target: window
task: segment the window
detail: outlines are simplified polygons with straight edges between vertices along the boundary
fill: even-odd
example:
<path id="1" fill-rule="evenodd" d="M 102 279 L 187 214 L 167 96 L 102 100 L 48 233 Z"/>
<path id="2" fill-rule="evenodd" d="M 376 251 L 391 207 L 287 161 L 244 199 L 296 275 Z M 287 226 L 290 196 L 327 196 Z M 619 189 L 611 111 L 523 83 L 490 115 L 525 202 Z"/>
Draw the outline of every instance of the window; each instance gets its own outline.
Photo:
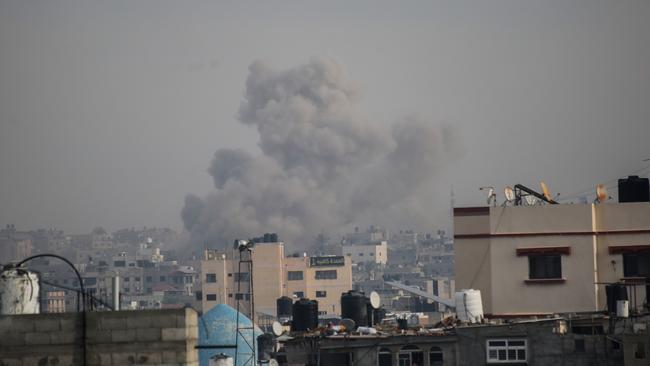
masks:
<path id="1" fill-rule="evenodd" d="M 206 276 L 206 283 L 217 283 L 216 274 L 212 273 L 207 273 Z"/>
<path id="2" fill-rule="evenodd" d="M 625 277 L 643 277 L 650 278 L 650 253 L 627 253 L 623 255 L 623 268 Z"/>
<path id="3" fill-rule="evenodd" d="M 519 363 L 527 361 L 527 340 L 523 339 L 493 339 L 487 341 L 487 345 L 486 349 L 487 355 L 487 363 Z"/>
<path id="4" fill-rule="evenodd" d="M 142 277 L 135 277 L 135 281 L 138 282 L 140 282 L 141 278 Z"/>
<path id="5" fill-rule="evenodd" d="M 202 299 L 202 291 L 197 291 L 196 290 L 195 295 L 196 300 L 201 301 Z"/>
<path id="6" fill-rule="evenodd" d="M 126 266 L 126 262 L 124 261 L 114 261 L 114 262 L 113 266 L 116 267 L 124 267 Z"/>
<path id="7" fill-rule="evenodd" d="M 392 366 L 392 354 L 389 348 L 381 348 L 378 352 L 378 366 Z"/>
<path id="8" fill-rule="evenodd" d="M 374 256 L 376 254 L 374 253 L 370 253 L 370 256 Z"/>
<path id="9" fill-rule="evenodd" d="M 364 253 L 358 253 L 359 258 L 360 257 L 364 256 Z"/>
<path id="10" fill-rule="evenodd" d="M 124 282 L 130 282 L 130 277 L 125 277 L 124 280 Z"/>
<path id="11" fill-rule="evenodd" d="M 561 264 L 561 255 L 529 255 L 529 279 L 562 279 Z"/>
<path id="12" fill-rule="evenodd" d="M 217 301 L 217 298 L 216 294 L 206 294 L 206 301 Z"/>
<path id="13" fill-rule="evenodd" d="M 124 291 L 125 293 L 129 293 L 130 292 L 130 288 L 126 287 L 125 286 Z"/>
<path id="14" fill-rule="evenodd" d="M 585 339 L 575 339 L 574 342 L 574 348 L 576 353 L 581 352 L 579 353 L 584 353 L 585 351 Z"/>
<path id="15" fill-rule="evenodd" d="M 441 349 L 442 348 L 436 347 L 435 346 L 431 348 L 429 355 L 429 365 L 432 366 L 442 366 L 443 364 L 443 353 Z"/>
<path id="16" fill-rule="evenodd" d="M 244 295 L 245 294 L 240 293 L 236 293 L 238 294 L 235 294 L 235 299 L 238 300 L 243 300 L 244 298 L 243 294 Z"/>
<path id="17" fill-rule="evenodd" d="M 295 291 L 293 295 L 297 297 L 298 298 L 304 298 L 304 292 L 300 291 L 296 292 Z"/>
<path id="18" fill-rule="evenodd" d="M 319 298 L 323 298 L 327 296 L 327 295 L 326 291 L 316 291 L 316 297 Z"/>
<path id="19" fill-rule="evenodd" d="M 298 280 L 303 280 L 303 271 L 288 271 L 288 279 L 289 281 Z"/>
<path id="20" fill-rule="evenodd" d="M 337 279 L 337 271 L 335 270 L 322 270 L 318 271 L 318 269 L 315 273 L 315 279 L 319 280 L 332 279 Z"/>
<path id="21" fill-rule="evenodd" d="M 400 350 L 398 356 L 398 366 L 418 366 L 423 365 L 424 360 L 423 353 L 417 346 L 407 345 Z"/>
<path id="22" fill-rule="evenodd" d="M 166 277 L 164 276 L 160 276 L 160 282 L 166 282 Z"/>
<path id="23" fill-rule="evenodd" d="M 249 282 L 249 277 L 250 279 L 249 273 L 245 272 L 240 272 L 242 273 L 235 273 L 234 276 L 235 274 L 234 278 L 235 282 Z"/>
<path id="24" fill-rule="evenodd" d="M 230 292 L 228 295 L 229 298 L 232 298 L 233 296 L 232 292 L 231 294 Z"/>
<path id="25" fill-rule="evenodd" d="M 151 283 L 152 281 L 152 277 L 150 276 L 146 276 L 146 282 Z"/>
<path id="26" fill-rule="evenodd" d="M 634 352 L 635 350 L 634 356 L 635 354 L 635 359 L 645 359 L 646 357 L 645 344 L 642 342 L 638 342 L 635 347 Z"/>

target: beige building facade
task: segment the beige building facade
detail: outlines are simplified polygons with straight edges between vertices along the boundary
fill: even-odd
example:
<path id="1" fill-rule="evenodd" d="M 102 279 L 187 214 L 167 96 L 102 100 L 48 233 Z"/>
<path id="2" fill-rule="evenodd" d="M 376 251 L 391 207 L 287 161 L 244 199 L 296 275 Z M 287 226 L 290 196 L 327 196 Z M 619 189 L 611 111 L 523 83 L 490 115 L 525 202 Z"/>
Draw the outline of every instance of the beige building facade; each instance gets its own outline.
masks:
<path id="1" fill-rule="evenodd" d="M 572 204 L 556 205 L 454 208 L 455 241 L 455 277 L 457 289 L 473 288 L 481 290 L 485 313 L 496 315 L 544 314 L 562 312 L 601 311 L 606 307 L 605 283 L 628 282 L 630 306 L 641 307 L 646 298 L 646 282 L 650 275 L 650 203 L 605 203 L 601 204 Z"/>
<path id="2" fill-rule="evenodd" d="M 305 297 L 319 302 L 319 311 L 324 314 L 340 314 L 340 295 L 352 289 L 352 275 L 350 258 L 339 256 L 307 257 L 309 256 L 285 257 L 283 242 L 276 243 L 257 243 L 252 252 L 254 298 L 255 312 L 276 316 L 276 302 L 279 297 L 286 296 L 298 298 Z M 249 266 L 244 263 L 241 269 L 242 275 L 238 275 L 239 269 L 239 252 L 233 251 L 226 253 L 207 250 L 201 265 L 202 294 L 201 298 L 203 312 L 222 302 L 236 308 L 238 298 L 240 302 L 240 308 L 244 314 L 249 307 L 250 299 L 247 295 L 249 286 Z M 238 296 L 237 279 L 241 279 L 240 290 Z"/>
<path id="3" fill-rule="evenodd" d="M 385 265 L 388 260 L 388 245 L 386 241 L 380 241 L 378 242 L 362 244 L 345 245 L 341 246 L 342 255 L 347 256 L 351 258 L 352 263 L 372 263 Z"/>

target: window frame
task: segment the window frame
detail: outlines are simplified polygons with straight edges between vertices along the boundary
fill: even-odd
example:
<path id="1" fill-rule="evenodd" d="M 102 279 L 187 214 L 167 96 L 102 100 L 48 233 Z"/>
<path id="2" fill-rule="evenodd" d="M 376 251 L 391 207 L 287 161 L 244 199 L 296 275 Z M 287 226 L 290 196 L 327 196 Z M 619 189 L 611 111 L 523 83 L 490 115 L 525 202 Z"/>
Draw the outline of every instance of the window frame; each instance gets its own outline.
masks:
<path id="1" fill-rule="evenodd" d="M 562 255 L 555 253 L 533 254 L 528 255 L 528 267 L 529 269 L 528 280 L 562 280 Z"/>
<path id="2" fill-rule="evenodd" d="M 205 278 L 205 282 L 208 283 L 217 283 L 217 278 L 216 273 L 206 273 Z"/>
<path id="3" fill-rule="evenodd" d="M 315 281 L 316 280 L 334 280 L 338 279 L 338 271 L 334 269 L 335 270 L 316 270 L 314 274 Z M 333 273 L 333 277 L 329 275 Z"/>
<path id="4" fill-rule="evenodd" d="M 290 281 L 300 281 L 304 280 L 304 271 L 300 270 L 294 271 L 289 270 L 288 272 L 287 270 L 287 280 Z M 297 278 L 292 278 L 292 275 L 296 277 Z M 299 273 L 299 276 L 296 275 Z"/>
<path id="5" fill-rule="evenodd" d="M 492 338 L 486 340 L 486 363 L 491 364 L 527 363 L 528 359 L 528 349 L 527 347 L 528 343 L 526 338 Z M 499 359 L 499 351 L 504 351 L 506 359 Z M 495 346 L 490 345 L 490 342 L 504 342 L 503 346 L 499 345 Z M 510 359 L 510 352 L 511 350 L 515 351 L 515 359 Z M 491 358 L 490 351 L 497 351 L 496 358 Z M 519 345 L 510 345 L 510 342 L 523 342 L 523 346 Z M 519 358 L 519 351 L 524 350 L 524 359 Z"/>

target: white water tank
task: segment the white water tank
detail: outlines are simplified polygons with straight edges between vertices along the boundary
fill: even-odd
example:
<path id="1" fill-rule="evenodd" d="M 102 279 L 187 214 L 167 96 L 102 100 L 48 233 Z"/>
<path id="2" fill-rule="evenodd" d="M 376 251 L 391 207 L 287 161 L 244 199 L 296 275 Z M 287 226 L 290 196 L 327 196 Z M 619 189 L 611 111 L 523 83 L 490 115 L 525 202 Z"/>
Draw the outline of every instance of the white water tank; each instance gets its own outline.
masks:
<path id="1" fill-rule="evenodd" d="M 38 314 L 40 311 L 39 296 L 39 279 L 37 274 L 20 268 L 7 269 L 0 273 L 0 314 L 5 315 L 32 314 Z"/>
<path id="2" fill-rule="evenodd" d="M 463 289 L 460 291 L 455 293 L 456 315 L 460 321 L 470 323 L 480 323 L 483 318 L 483 308 L 480 290 L 468 289 Z"/>
<path id="3" fill-rule="evenodd" d="M 222 353 L 211 357 L 209 361 L 209 366 L 233 366 L 233 358 L 229 356 Z"/>
<path id="4" fill-rule="evenodd" d="M 617 303 L 617 317 L 624 318 L 630 317 L 629 316 L 629 304 L 628 300 L 618 300 Z"/>

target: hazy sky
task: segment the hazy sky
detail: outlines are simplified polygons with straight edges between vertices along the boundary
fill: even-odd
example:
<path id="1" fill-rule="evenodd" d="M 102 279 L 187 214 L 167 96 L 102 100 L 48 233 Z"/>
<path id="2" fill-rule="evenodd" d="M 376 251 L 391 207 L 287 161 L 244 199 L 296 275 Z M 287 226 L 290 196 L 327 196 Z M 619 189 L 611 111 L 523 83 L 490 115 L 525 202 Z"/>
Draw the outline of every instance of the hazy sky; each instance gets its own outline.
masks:
<path id="1" fill-rule="evenodd" d="M 477 188 L 483 185 L 503 186 L 520 183 L 536 187 L 543 178 L 553 191 L 569 195 L 648 166 L 650 149 L 650 2 L 598 0 L 379 2 L 324 1 L 317 5 L 301 1 L 250 2 L 238 1 L 0 1 L 0 225 L 13 222 L 18 228 L 55 227 L 83 233 L 100 224 L 112 230 L 124 227 L 164 225 L 182 229 L 180 213 L 187 192 L 202 196 L 214 188 L 206 169 L 218 148 L 243 148 L 256 155 L 259 151 L 257 130 L 239 123 L 236 118 L 251 63 L 260 59 L 280 71 L 304 64 L 314 57 L 330 57 L 344 67 L 350 79 L 357 80 L 361 92 L 359 110 L 373 123 L 387 125 L 410 116 L 455 127 L 459 137 L 459 156 L 442 168 L 435 189 L 442 191 L 436 204 L 443 213 L 449 203 L 448 194 L 453 184 L 457 204 L 483 204 L 484 198 Z M 432 217 L 432 228 L 444 218 Z"/>

